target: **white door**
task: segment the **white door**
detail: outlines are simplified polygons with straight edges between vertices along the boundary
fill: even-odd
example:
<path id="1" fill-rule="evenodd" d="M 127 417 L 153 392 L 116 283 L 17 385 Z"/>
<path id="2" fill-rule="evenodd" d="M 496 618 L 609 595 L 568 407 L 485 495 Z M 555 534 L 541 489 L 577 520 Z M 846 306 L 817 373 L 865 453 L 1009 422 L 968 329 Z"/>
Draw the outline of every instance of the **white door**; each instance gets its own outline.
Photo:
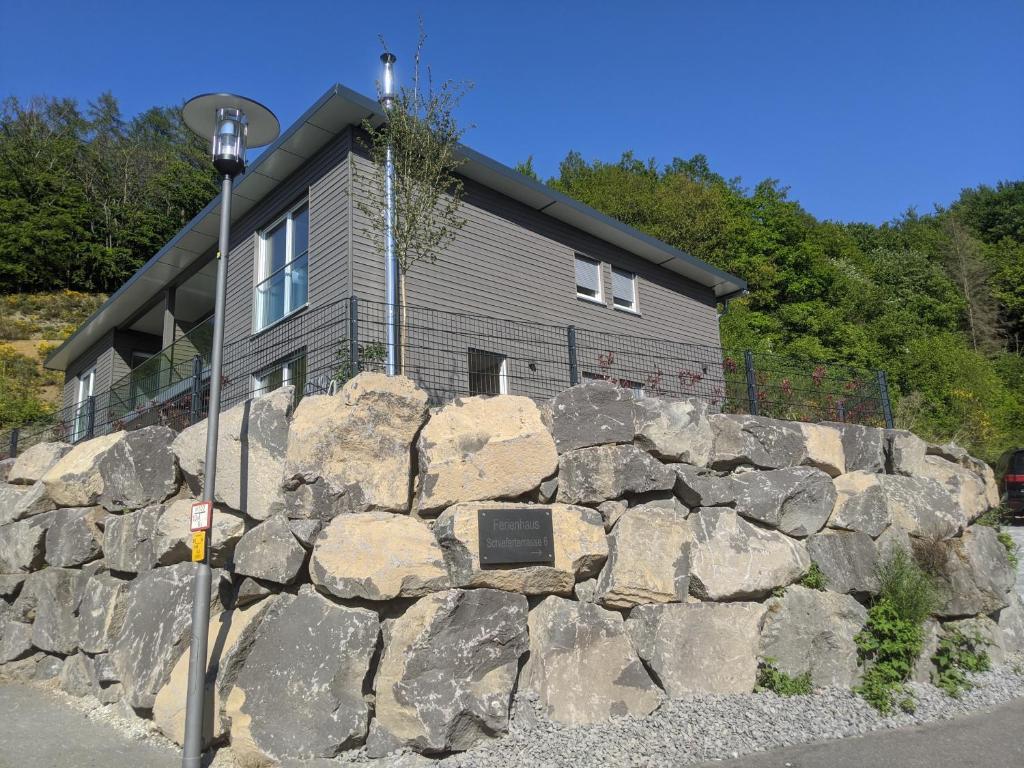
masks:
<path id="1" fill-rule="evenodd" d="M 72 437 L 74 442 L 81 440 L 86 434 L 88 427 L 89 413 L 88 409 L 89 399 L 94 395 L 95 377 L 96 373 L 95 368 L 91 368 L 79 375 L 78 393 L 74 433 Z"/>

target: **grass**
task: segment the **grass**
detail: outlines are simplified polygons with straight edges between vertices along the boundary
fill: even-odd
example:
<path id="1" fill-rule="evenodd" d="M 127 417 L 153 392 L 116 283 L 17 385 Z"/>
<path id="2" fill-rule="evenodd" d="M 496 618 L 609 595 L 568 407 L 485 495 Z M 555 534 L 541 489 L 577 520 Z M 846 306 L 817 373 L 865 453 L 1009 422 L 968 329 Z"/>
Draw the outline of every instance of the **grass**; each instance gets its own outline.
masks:
<path id="1" fill-rule="evenodd" d="M 799 579 L 799 584 L 807 588 L 822 591 L 826 589 L 828 581 L 826 576 L 820 569 L 817 563 L 812 561 L 811 565 L 806 573 Z"/>

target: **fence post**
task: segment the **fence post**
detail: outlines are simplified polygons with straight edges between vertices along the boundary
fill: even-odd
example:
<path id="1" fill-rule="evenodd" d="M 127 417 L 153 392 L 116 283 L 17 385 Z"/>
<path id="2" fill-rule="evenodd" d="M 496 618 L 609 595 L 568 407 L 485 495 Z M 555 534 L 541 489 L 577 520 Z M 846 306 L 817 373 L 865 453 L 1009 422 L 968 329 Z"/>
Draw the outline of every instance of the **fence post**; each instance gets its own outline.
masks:
<path id="1" fill-rule="evenodd" d="M 749 408 L 749 414 L 755 416 L 759 415 L 754 364 L 753 353 L 749 350 L 744 350 L 744 360 Z"/>
<path id="2" fill-rule="evenodd" d="M 839 400 L 837 406 L 837 413 L 838 421 L 845 424 L 846 418 L 845 403 L 843 400 Z"/>
<path id="3" fill-rule="evenodd" d="M 95 432 L 96 402 L 95 394 L 88 397 L 87 406 L 87 420 L 85 434 L 85 439 L 93 439 Z"/>
<path id="4" fill-rule="evenodd" d="M 879 393 L 886 428 L 890 429 L 894 429 L 894 422 L 886 374 L 884 370 L 877 370 L 877 377 Z"/>
<path id="5" fill-rule="evenodd" d="M 20 430 L 19 426 L 11 429 L 10 436 L 10 440 L 8 458 L 17 458 L 18 444 Z"/>
<path id="6" fill-rule="evenodd" d="M 359 373 L 360 366 L 359 353 L 359 333 L 358 310 L 358 298 L 352 295 L 349 299 L 349 344 L 350 366 L 350 376 L 354 376 Z"/>
<path id="7" fill-rule="evenodd" d="M 193 358 L 193 366 L 190 403 L 190 424 L 194 425 L 198 422 L 200 410 L 201 386 L 201 381 L 203 364 L 201 356 L 197 354 Z"/>
<path id="8" fill-rule="evenodd" d="M 570 385 L 575 386 L 580 382 L 577 353 L 577 328 L 573 325 L 567 326 L 567 335 Z"/>

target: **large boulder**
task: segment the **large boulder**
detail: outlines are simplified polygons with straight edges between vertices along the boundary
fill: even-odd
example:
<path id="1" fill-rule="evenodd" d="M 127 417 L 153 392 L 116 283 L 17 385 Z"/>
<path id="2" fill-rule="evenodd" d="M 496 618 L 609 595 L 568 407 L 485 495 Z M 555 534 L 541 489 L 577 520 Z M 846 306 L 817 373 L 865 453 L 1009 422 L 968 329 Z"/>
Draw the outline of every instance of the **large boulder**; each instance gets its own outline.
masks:
<path id="1" fill-rule="evenodd" d="M 641 717 L 651 713 L 661 703 L 662 695 L 639 659 L 628 637 L 622 615 L 593 604 L 549 596 L 529 613 L 529 657 L 520 677 L 519 689 L 536 693 L 541 706 L 551 720 L 569 726 L 604 723 L 613 718 L 630 715 Z"/>
<path id="2" fill-rule="evenodd" d="M 701 603 L 639 606 L 630 613 L 627 625 L 630 637 L 640 657 L 653 672 L 668 696 L 673 698 L 705 693 L 727 694 L 750 693 L 756 682 L 760 631 L 766 610 L 763 604 L 737 602 L 733 603 Z"/>
<path id="3" fill-rule="evenodd" d="M 121 630 L 111 648 L 124 690 L 124 700 L 134 708 L 152 708 L 156 694 L 164 683 L 189 639 L 196 565 L 190 562 L 148 571 L 131 582 L 127 593 Z M 226 572 L 214 570 L 211 587 L 211 614 L 217 614 L 229 600 L 230 582 Z"/>
<path id="4" fill-rule="evenodd" d="M 544 406 L 542 415 L 551 432 L 559 454 L 580 448 L 600 445 L 632 442 L 636 433 L 637 404 L 633 392 L 603 380 L 589 382 L 563 390 Z"/>
<path id="5" fill-rule="evenodd" d="M 862 471 L 873 473 L 885 473 L 887 438 L 884 429 L 856 424 L 833 422 L 824 422 L 822 425 L 832 427 L 840 432 L 847 473 Z"/>
<path id="6" fill-rule="evenodd" d="M 15 605 L 15 612 L 24 618 L 32 617 L 32 642 L 35 647 L 45 652 L 66 655 L 74 653 L 78 650 L 78 619 L 76 613 L 82 594 L 82 589 L 88 577 L 82 570 L 63 568 L 47 568 L 29 575 Z"/>
<path id="7" fill-rule="evenodd" d="M 740 515 L 794 537 L 804 537 L 817 532 L 824 526 L 832 511 L 836 498 L 836 491 L 830 476 L 820 469 L 805 467 L 795 467 L 761 472 L 746 472 L 733 475 L 730 485 L 734 493 L 734 507 Z"/>
<path id="8" fill-rule="evenodd" d="M 0 616 L 0 665 L 28 657 L 33 653 L 34 649 L 32 641 L 32 625 L 17 621 L 9 617 Z"/>
<path id="9" fill-rule="evenodd" d="M 325 526 L 315 542 L 309 568 L 312 581 L 322 591 L 340 598 L 358 598 L 378 601 L 402 597 L 416 597 L 449 588 L 449 578 L 444 566 L 442 551 L 428 525 L 416 518 L 385 512 L 370 512 L 336 517 Z"/>
<path id="10" fill-rule="evenodd" d="M 996 531 L 990 527 L 977 525 L 966 529 L 961 537 L 944 542 L 925 542 L 921 545 L 931 550 L 937 546 L 944 548 L 944 556 L 937 565 L 938 576 L 942 601 L 935 614 L 942 617 L 964 617 L 997 611 L 1009 605 L 1009 593 L 1013 587 L 1016 575 L 1003 545 L 999 542 Z"/>
<path id="11" fill-rule="evenodd" d="M 103 543 L 102 547 L 106 564 L 110 570 L 134 574 L 149 570 L 155 565 L 158 523 L 165 506 L 157 504 L 131 513 L 111 516 L 105 520 Z"/>
<path id="12" fill-rule="evenodd" d="M 807 539 L 807 548 L 811 559 L 825 576 L 826 588 L 835 592 L 863 597 L 879 593 L 879 584 L 877 576 L 878 554 L 875 544 L 867 534 L 853 531 L 829 531 L 811 536 Z"/>
<path id="13" fill-rule="evenodd" d="M 609 536 L 609 550 L 608 563 L 601 571 L 597 585 L 597 601 L 606 607 L 624 609 L 647 603 L 681 602 L 688 596 L 690 556 L 693 534 L 684 515 L 674 510 L 647 505 L 640 505 L 627 510 L 618 521 Z"/>
<path id="14" fill-rule="evenodd" d="M 733 482 L 733 475 L 681 463 L 669 465 L 677 475 L 674 490 L 675 495 L 691 508 L 719 506 L 730 506 L 735 504 L 737 489 Z"/>
<path id="15" fill-rule="evenodd" d="M 61 689 L 70 695 L 77 697 L 82 697 L 95 694 L 99 688 L 93 659 L 82 653 L 77 653 L 66 658 L 58 677 L 58 683 Z"/>
<path id="16" fill-rule="evenodd" d="M 102 556 L 103 526 L 107 513 L 102 507 L 81 509 L 63 509 L 55 511 L 45 537 L 45 560 L 50 566 L 67 567 L 78 566 Z"/>
<path id="17" fill-rule="evenodd" d="M 48 495 L 58 507 L 86 507 L 100 505 L 111 511 L 139 508 L 165 500 L 176 492 L 179 486 L 179 473 L 177 461 L 170 447 L 176 433 L 168 427 L 152 426 L 130 432 L 116 432 L 80 443 L 49 469 L 42 479 Z"/>
<path id="18" fill-rule="evenodd" d="M 31 446 L 22 453 L 18 455 L 9 472 L 7 482 L 15 484 L 33 484 L 41 480 L 48 470 L 70 451 L 73 446 L 62 442 L 44 442 Z"/>
<path id="19" fill-rule="evenodd" d="M 375 676 L 376 708 L 367 743 L 367 753 L 374 758 L 407 746 L 419 752 L 434 753 L 468 749 L 481 740 L 507 732 L 510 701 L 521 655 L 528 649 L 526 596 L 493 589 L 461 590 L 456 589 L 424 596 L 391 624 L 386 634 L 386 645 Z"/>
<path id="20" fill-rule="evenodd" d="M 0 526 L 0 573 L 13 574 L 32 571 L 41 567 L 44 562 L 46 532 L 52 520 L 52 513 L 46 514 Z"/>
<path id="21" fill-rule="evenodd" d="M 968 521 L 972 521 L 989 509 L 990 505 L 983 477 L 957 463 L 952 462 L 941 456 L 933 455 L 925 455 L 919 474 L 924 477 L 928 477 L 942 484 L 956 501 Z"/>
<path id="22" fill-rule="evenodd" d="M 1009 605 L 1000 610 L 998 617 L 998 626 L 1002 634 L 1004 645 L 1007 653 L 1015 653 L 1024 652 L 1024 599 L 1019 592 L 1011 592 L 1009 596 Z"/>
<path id="23" fill-rule="evenodd" d="M 927 453 L 927 443 L 913 433 L 906 430 L 887 430 L 887 471 L 893 474 L 920 477 L 924 468 L 924 460 Z"/>
<path id="24" fill-rule="evenodd" d="M 907 531 L 911 536 L 924 539 L 949 538 L 960 532 L 967 522 L 963 513 L 945 487 L 934 479 L 895 475 L 879 475 L 878 479 L 884 495 L 889 518 L 893 524 Z"/>
<path id="25" fill-rule="evenodd" d="M 674 471 L 634 445 L 607 445 L 574 450 L 563 454 L 558 461 L 559 480 L 558 499 L 563 503 L 596 505 L 606 500 L 621 498 L 629 494 L 670 490 L 675 486 L 676 476 Z"/>
<path id="26" fill-rule="evenodd" d="M 776 588 L 791 584 L 807 570 L 811 562 L 804 544 L 783 534 L 758 527 L 742 519 L 731 508 L 699 508 L 688 520 L 694 535 L 690 560 L 690 592 L 701 599 L 721 601 L 764 598 Z"/>
<path id="27" fill-rule="evenodd" d="M 427 416 L 427 394 L 404 376 L 389 377 L 376 373 L 362 373 L 349 380 L 338 395 L 314 395 L 305 397 L 296 408 L 290 426 L 284 472 L 286 513 L 289 518 L 317 518 L 328 520 L 340 513 L 378 510 L 404 512 L 409 509 L 409 491 L 412 474 L 412 449 L 415 438 Z"/>
<path id="28" fill-rule="evenodd" d="M 227 734 L 221 714 L 228 687 L 234 680 L 250 648 L 259 622 L 276 601 L 276 596 L 245 607 L 223 611 L 211 618 L 208 628 L 205 689 L 206 714 L 204 718 L 203 739 L 204 747 Z M 164 735 L 179 745 L 184 744 L 186 706 L 190 660 L 190 643 L 186 643 L 166 682 L 157 692 L 153 707 L 153 722 Z"/>
<path id="29" fill-rule="evenodd" d="M 728 414 L 715 414 L 710 417 L 713 434 L 713 443 L 707 466 L 719 470 L 731 470 L 739 466 L 750 466 L 760 469 L 776 469 L 802 465 L 808 457 L 806 440 L 799 424 L 762 417 Z"/>
<path id="30" fill-rule="evenodd" d="M 575 582 L 595 576 L 608 557 L 608 547 L 601 515 L 592 509 L 558 503 L 546 506 L 551 512 L 554 559 L 553 563 L 494 568 L 483 566 L 480 561 L 478 510 L 531 508 L 536 505 L 486 502 L 458 504 L 448 508 L 435 523 L 434 532 L 444 554 L 444 561 L 451 579 L 452 586 L 469 588 L 486 587 L 533 595 L 551 594 L 572 595 Z"/>
<path id="31" fill-rule="evenodd" d="M 219 418 L 215 501 L 258 520 L 263 520 L 284 509 L 282 482 L 289 431 L 289 420 L 294 400 L 294 386 L 283 386 L 269 393 L 244 402 L 223 412 Z M 204 479 L 208 420 L 205 420 L 187 428 L 176 437 L 171 445 L 193 494 L 201 497 Z"/>
<path id="32" fill-rule="evenodd" d="M 375 613 L 365 609 L 340 606 L 307 589 L 297 596 L 281 595 L 267 611 L 254 632 L 245 662 L 234 676 L 225 698 L 224 711 L 236 760 L 248 765 L 265 764 L 286 759 L 331 758 L 343 748 L 360 745 L 366 734 L 370 706 L 363 695 L 363 687 L 378 640 L 379 622 Z"/>
<path id="33" fill-rule="evenodd" d="M 537 406 L 527 397 L 502 395 L 494 397 L 473 397 L 455 400 L 435 413 L 423 429 L 418 440 L 419 470 L 416 505 L 421 514 L 435 512 L 459 502 L 516 497 L 532 491 L 558 469 L 558 458 L 554 440 L 542 420 Z"/>
<path id="34" fill-rule="evenodd" d="M 191 508 L 194 500 L 189 498 L 178 498 L 165 506 L 157 518 L 153 551 L 156 565 L 170 565 L 191 560 Z M 229 563 L 235 546 L 245 531 L 246 521 L 244 515 L 217 506 L 212 515 L 212 526 L 207 535 L 207 545 L 210 555 L 210 564 L 214 567 L 224 567 Z"/>
<path id="35" fill-rule="evenodd" d="M 40 481 L 30 486 L 0 485 L 0 525 L 42 514 L 56 508 L 53 500 L 47 495 L 45 487 Z"/>
<path id="36" fill-rule="evenodd" d="M 711 452 L 713 436 L 707 403 L 697 399 L 665 400 L 654 398 L 644 398 L 636 402 L 635 431 L 635 445 L 666 462 L 680 462 L 702 467 L 706 465 Z"/>
<path id="37" fill-rule="evenodd" d="M 281 584 L 290 584 L 298 578 L 306 559 L 306 551 L 292 532 L 289 521 L 280 515 L 275 515 L 245 533 L 234 547 L 234 573 Z"/>
<path id="38" fill-rule="evenodd" d="M 6 459 L 0 460 L 0 484 L 7 483 L 12 468 L 17 459 L 13 458 L 8 458 Z"/>
<path id="39" fill-rule="evenodd" d="M 804 437 L 806 456 L 802 463 L 806 465 L 818 468 L 833 477 L 843 474 L 846 470 L 846 461 L 842 435 L 838 430 L 830 426 L 821 424 L 800 423 L 799 427 Z"/>
<path id="40" fill-rule="evenodd" d="M 837 497 L 827 525 L 831 528 L 860 532 L 876 538 L 889 526 L 891 519 L 885 491 L 877 473 L 866 470 L 857 470 L 838 476 L 834 481 Z"/>
<path id="41" fill-rule="evenodd" d="M 108 573 L 97 573 L 87 580 L 82 589 L 82 596 L 78 608 L 78 643 L 81 650 L 90 654 L 104 653 L 110 650 L 114 641 L 120 633 L 125 614 L 127 592 L 130 582 L 116 577 Z"/>
<path id="42" fill-rule="evenodd" d="M 798 586 L 787 587 L 784 596 L 769 600 L 760 643 L 760 657 L 771 659 L 779 670 L 793 677 L 809 672 L 816 687 L 834 686 L 850 688 L 859 677 L 858 654 L 854 638 L 866 622 L 868 611 L 852 597 L 832 592 L 823 592 Z"/>

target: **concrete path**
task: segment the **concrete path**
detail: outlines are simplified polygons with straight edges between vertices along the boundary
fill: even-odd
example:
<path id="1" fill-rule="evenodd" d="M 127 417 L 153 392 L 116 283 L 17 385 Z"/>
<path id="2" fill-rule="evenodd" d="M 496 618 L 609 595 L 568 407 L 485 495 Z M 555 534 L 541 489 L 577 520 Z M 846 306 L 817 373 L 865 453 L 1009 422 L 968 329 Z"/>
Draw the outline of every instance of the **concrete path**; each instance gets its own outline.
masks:
<path id="1" fill-rule="evenodd" d="M 178 768 L 181 763 L 180 753 L 140 741 L 133 741 L 109 724 L 88 719 L 85 715 L 71 708 L 47 691 L 16 684 L 2 684 L 0 688 L 0 768 Z"/>
<path id="2" fill-rule="evenodd" d="M 977 768 L 1021 768 L 1024 764 L 1024 700 L 1017 700 L 988 712 L 907 729 L 876 732 L 864 737 L 786 748 L 734 760 L 705 763 L 704 768 Z"/>

